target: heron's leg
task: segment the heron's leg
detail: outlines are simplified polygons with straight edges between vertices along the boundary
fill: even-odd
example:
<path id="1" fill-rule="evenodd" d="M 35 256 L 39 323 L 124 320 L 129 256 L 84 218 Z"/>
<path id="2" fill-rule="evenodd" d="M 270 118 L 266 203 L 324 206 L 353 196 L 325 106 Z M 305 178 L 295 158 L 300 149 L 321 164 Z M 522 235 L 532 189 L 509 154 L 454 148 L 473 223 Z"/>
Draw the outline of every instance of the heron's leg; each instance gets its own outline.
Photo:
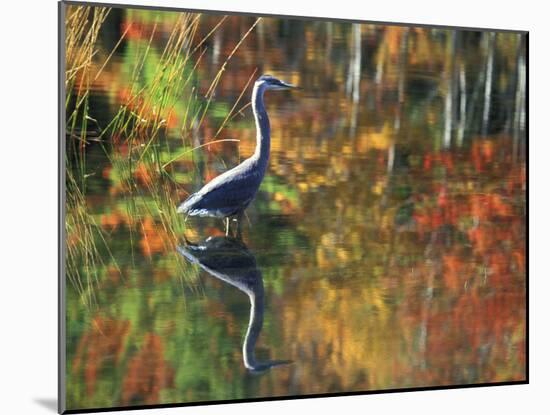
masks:
<path id="1" fill-rule="evenodd" d="M 225 235 L 226 237 L 229 236 L 230 223 L 230 219 L 231 218 L 227 217 L 225 219 Z"/>
<path id="2" fill-rule="evenodd" d="M 237 239 L 241 240 L 242 238 L 242 222 L 243 214 L 242 212 L 238 214 L 237 219 Z"/>

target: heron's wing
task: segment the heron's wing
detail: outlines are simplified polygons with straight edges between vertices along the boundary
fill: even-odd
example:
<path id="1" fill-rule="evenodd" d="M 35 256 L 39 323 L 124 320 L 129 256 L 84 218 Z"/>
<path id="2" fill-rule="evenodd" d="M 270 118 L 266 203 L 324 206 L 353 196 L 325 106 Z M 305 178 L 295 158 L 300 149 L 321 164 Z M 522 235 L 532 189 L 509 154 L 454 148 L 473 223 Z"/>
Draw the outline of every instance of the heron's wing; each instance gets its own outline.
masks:
<path id="1" fill-rule="evenodd" d="M 179 213 L 186 213 L 190 211 L 195 203 L 199 200 L 200 200 L 201 196 L 199 193 L 193 193 L 183 202 L 178 206 L 177 211 Z"/>
<path id="2" fill-rule="evenodd" d="M 226 211 L 229 216 L 230 212 L 237 211 L 247 206 L 252 200 L 256 194 L 257 188 L 252 189 L 246 186 L 239 185 L 235 183 L 231 183 L 213 189 L 202 195 L 201 199 L 192 207 L 195 209 L 221 210 Z"/>
<path id="3" fill-rule="evenodd" d="M 194 198 L 192 205 L 189 210 L 194 211 L 206 210 L 211 211 L 222 211 L 229 215 L 247 206 L 253 199 L 258 189 L 261 182 L 261 178 L 259 174 L 249 169 L 241 169 L 235 168 L 217 177 L 210 182 L 197 193 L 200 197 Z"/>

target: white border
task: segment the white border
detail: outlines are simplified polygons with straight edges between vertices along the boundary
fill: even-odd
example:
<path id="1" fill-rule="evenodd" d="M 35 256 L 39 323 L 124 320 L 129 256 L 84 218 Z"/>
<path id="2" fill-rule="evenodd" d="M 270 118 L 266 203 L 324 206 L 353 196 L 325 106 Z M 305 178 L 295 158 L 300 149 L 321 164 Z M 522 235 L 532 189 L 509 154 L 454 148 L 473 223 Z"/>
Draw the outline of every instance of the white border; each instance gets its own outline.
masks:
<path id="1" fill-rule="evenodd" d="M 3 189 L 0 215 L 2 250 L 1 272 L 2 294 L 0 309 L 2 336 L 0 355 L 2 359 L 2 412 L 11 413 L 53 414 L 56 399 L 57 356 L 57 189 L 57 5 L 55 0 L 7 1 L 2 7 L 0 80 L 1 130 L 0 165 Z M 546 128 L 549 68 L 548 61 L 549 28 L 548 14 L 543 2 L 525 1 L 454 1 L 397 0 L 378 2 L 359 2 L 355 0 L 332 2 L 282 0 L 257 3 L 250 0 L 234 0 L 230 2 L 219 0 L 134 0 L 126 3 L 162 6 L 355 19 L 530 30 L 530 207 L 530 312 L 531 318 L 530 385 L 316 399 L 182 408 L 122 413 L 250 414 L 254 413 L 279 414 L 283 411 L 364 413 L 465 414 L 493 413 L 498 414 L 543 413 L 548 406 L 548 392 L 550 384 L 548 309 L 546 296 L 549 291 L 544 237 L 548 232 L 546 169 L 550 138 Z"/>

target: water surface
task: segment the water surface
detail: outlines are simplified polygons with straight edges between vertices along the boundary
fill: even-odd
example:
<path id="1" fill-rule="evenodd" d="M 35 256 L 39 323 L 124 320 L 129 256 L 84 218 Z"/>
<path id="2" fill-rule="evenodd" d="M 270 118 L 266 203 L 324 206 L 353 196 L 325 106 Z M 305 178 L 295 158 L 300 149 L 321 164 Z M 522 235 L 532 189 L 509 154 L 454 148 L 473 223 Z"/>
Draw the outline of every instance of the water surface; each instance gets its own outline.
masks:
<path id="1" fill-rule="evenodd" d="M 183 234 L 174 239 L 161 223 L 154 203 L 136 221 L 133 204 L 149 204 L 146 175 L 135 169 L 136 189 L 131 202 L 103 146 L 91 140 L 85 149 L 87 175 L 86 206 L 101 228 L 109 250 L 100 249 L 101 261 L 92 283 L 80 287 L 68 281 L 67 308 L 68 408 L 81 408 L 220 400 L 525 380 L 525 194 L 526 188 L 524 110 L 524 44 L 518 34 L 468 32 L 265 18 L 255 27 L 228 62 L 205 119 L 191 137 L 180 135 L 184 116 L 178 106 L 166 120 L 165 143 L 174 148 L 211 141 L 253 74 L 270 73 L 304 88 L 301 92 L 267 92 L 266 103 L 272 126 L 272 149 L 269 168 L 257 198 L 247 211 L 242 246 L 224 237 L 221 220 L 190 218 L 184 227 L 187 240 L 206 246 L 194 261 L 182 257 Z M 131 27 L 91 90 L 90 115 L 103 129 L 119 109 L 132 78 L 134 61 L 154 32 L 150 60 L 161 54 L 172 27 L 174 13 L 113 10 L 99 33 L 98 56 L 106 58 L 126 28 Z M 199 148 L 171 166 L 178 188 L 174 204 L 254 151 L 255 131 L 250 106 L 228 122 L 216 139 L 240 139 Z M 226 58 L 256 19 L 230 16 L 206 43 L 192 86 L 200 101 Z M 222 16 L 202 16 L 198 38 L 208 33 Z M 245 346 L 248 327 L 252 327 L 254 342 Z M 247 88 L 237 108 L 246 104 L 251 91 Z M 90 122 L 90 137 L 101 130 Z M 254 362 L 244 355 L 254 350 Z"/>

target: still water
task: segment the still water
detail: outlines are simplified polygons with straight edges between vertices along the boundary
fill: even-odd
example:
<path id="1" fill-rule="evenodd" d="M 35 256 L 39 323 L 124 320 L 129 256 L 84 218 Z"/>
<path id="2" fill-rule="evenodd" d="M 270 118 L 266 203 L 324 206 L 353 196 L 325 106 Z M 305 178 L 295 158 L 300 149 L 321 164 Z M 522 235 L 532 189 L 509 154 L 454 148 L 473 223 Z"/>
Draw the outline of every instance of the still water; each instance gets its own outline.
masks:
<path id="1" fill-rule="evenodd" d="M 247 81 L 267 72 L 304 88 L 298 92 L 268 92 L 265 99 L 273 133 L 270 165 L 259 193 L 247 212 L 242 242 L 223 235 L 223 221 L 206 218 L 178 218 L 181 234 L 174 235 L 162 220 L 162 209 L 151 200 L 151 177 L 137 162 L 130 191 L 113 160 L 126 156 L 124 142 L 114 135 L 100 135 L 128 97 L 136 72 L 135 61 L 149 47 L 141 79 L 154 70 L 169 37 L 178 13 L 112 10 L 100 31 L 93 65 L 98 70 L 116 45 L 115 52 L 91 86 L 89 106 L 88 142 L 85 147 L 85 207 L 101 231 L 92 276 L 82 264 L 78 282 L 72 277 L 67 283 L 67 401 L 69 409 L 234 399 L 525 380 L 526 209 L 524 44 L 519 34 L 500 34 L 264 18 L 248 33 L 256 18 L 227 17 L 192 57 L 195 72 L 185 91 L 203 104 L 213 78 L 227 62 L 203 121 L 184 134 L 186 119 L 183 96 L 166 118 L 160 147 L 176 151 L 215 140 L 230 140 L 195 149 L 171 164 L 174 207 L 189 194 L 254 151 L 255 135 Z M 221 21 L 222 16 L 203 15 L 193 42 L 197 43 Z M 68 245 L 80 239 L 68 229 Z"/>

